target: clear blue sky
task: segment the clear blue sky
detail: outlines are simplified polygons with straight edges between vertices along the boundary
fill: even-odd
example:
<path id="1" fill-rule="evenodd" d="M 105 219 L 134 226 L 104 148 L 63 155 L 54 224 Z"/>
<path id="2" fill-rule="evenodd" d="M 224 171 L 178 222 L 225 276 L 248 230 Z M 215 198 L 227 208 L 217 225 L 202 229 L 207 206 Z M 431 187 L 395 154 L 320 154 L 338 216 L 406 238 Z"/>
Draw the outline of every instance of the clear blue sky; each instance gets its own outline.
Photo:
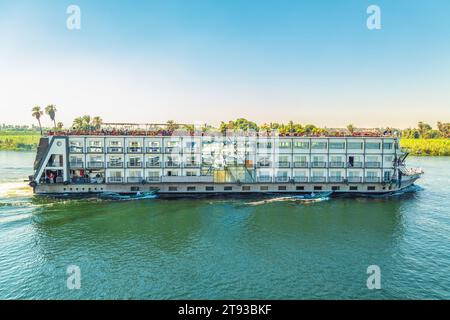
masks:
<path id="1" fill-rule="evenodd" d="M 74 117 L 86 114 L 99 115 L 106 121 L 164 122 L 169 119 L 184 122 L 208 122 L 216 124 L 221 120 L 244 117 L 260 122 L 293 121 L 336 127 L 352 123 L 362 127 L 387 125 L 401 127 L 414 126 L 420 119 L 434 124 L 438 121 L 450 121 L 450 0 L 419 1 L 247 0 L 69 1 L 0 1 L 0 108 L 9 112 L 2 112 L 0 123 L 32 123 L 29 110 L 35 105 L 56 104 L 59 109 L 58 117 L 68 126 Z M 72 3 L 81 8 L 81 30 L 67 30 L 66 25 L 66 9 Z M 371 3 L 380 6 L 382 29 L 369 31 L 366 27 L 367 8 Z"/>

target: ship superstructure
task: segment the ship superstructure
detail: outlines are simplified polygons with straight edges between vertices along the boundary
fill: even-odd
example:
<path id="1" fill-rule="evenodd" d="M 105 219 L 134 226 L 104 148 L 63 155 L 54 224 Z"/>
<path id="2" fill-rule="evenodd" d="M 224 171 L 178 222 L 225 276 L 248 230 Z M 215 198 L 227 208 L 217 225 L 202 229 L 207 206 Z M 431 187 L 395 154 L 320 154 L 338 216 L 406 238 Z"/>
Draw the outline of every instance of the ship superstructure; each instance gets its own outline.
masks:
<path id="1" fill-rule="evenodd" d="M 224 133 L 184 132 L 156 133 L 143 130 L 118 130 L 114 129 L 91 132 L 77 132 L 51 133 L 41 139 L 35 163 L 35 172 L 31 183 L 37 194 L 119 192 L 117 193 L 157 191 L 162 194 L 235 193 L 297 193 L 326 191 L 356 193 L 384 193 L 399 190 L 414 183 L 423 172 L 419 169 L 409 169 L 405 167 L 406 153 L 400 149 L 398 137 L 391 133 L 375 134 L 339 134 L 331 136 L 304 136 L 238 132 Z"/>

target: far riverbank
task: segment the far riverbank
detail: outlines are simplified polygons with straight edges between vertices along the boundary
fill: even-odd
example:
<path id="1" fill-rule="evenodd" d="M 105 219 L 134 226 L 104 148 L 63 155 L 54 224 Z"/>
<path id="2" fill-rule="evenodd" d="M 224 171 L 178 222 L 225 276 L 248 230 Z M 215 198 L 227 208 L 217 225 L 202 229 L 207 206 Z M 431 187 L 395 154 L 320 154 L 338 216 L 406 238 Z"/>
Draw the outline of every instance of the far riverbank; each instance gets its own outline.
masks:
<path id="1" fill-rule="evenodd" d="M 422 156 L 450 156 L 450 139 L 401 139 L 401 147 L 409 151 L 411 155 Z M 31 134 L 14 134 L 2 132 L 0 130 L 0 150 L 11 151 L 35 151 L 38 144 L 40 135 L 35 133 Z"/>

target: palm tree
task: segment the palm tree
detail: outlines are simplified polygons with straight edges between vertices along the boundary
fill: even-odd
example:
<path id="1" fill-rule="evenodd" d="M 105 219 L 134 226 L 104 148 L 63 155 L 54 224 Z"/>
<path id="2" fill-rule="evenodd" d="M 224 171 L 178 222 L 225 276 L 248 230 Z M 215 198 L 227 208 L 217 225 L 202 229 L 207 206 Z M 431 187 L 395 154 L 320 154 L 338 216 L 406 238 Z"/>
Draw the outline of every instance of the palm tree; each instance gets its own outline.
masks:
<path id="1" fill-rule="evenodd" d="M 426 132 L 432 129 L 430 125 L 421 121 L 418 124 L 418 131 L 420 132 L 420 136 L 423 138 L 424 137 Z"/>
<path id="2" fill-rule="evenodd" d="M 225 135 L 227 131 L 227 124 L 223 121 L 222 120 L 219 127 L 219 131 L 223 134 L 221 135 Z"/>
<path id="3" fill-rule="evenodd" d="M 166 123 L 166 127 L 168 131 L 172 133 L 180 127 L 172 120 L 168 120 Z"/>
<path id="4" fill-rule="evenodd" d="M 43 113 L 41 109 L 39 106 L 36 106 L 32 108 L 32 116 L 36 118 L 39 124 L 41 136 L 43 133 L 40 119 L 43 114 Z"/>
<path id="5" fill-rule="evenodd" d="M 195 126 L 193 125 L 184 125 L 184 128 L 188 131 L 190 135 L 193 135 L 195 131 Z"/>
<path id="6" fill-rule="evenodd" d="M 73 126 L 74 128 L 79 130 L 83 128 L 84 122 L 82 117 L 78 117 L 76 118 L 75 118 L 73 122 Z"/>
<path id="7" fill-rule="evenodd" d="M 290 133 L 296 132 L 295 131 L 294 126 L 294 122 L 291 120 L 290 120 L 287 125 L 287 129 L 289 132 Z"/>
<path id="8" fill-rule="evenodd" d="M 57 110 L 55 106 L 56 105 L 48 105 L 45 109 L 45 113 L 49 116 L 54 123 L 54 128 L 56 128 L 57 127 L 55 119 L 55 115 Z"/>
<path id="9" fill-rule="evenodd" d="M 266 134 L 266 135 L 270 135 L 271 130 L 270 125 L 269 125 L 266 123 L 265 123 L 260 126 L 260 130 Z"/>
<path id="10" fill-rule="evenodd" d="M 83 123 L 83 129 L 87 130 L 91 130 L 91 116 L 89 115 L 85 115 L 82 117 Z"/>
<path id="11" fill-rule="evenodd" d="M 99 130 L 100 129 L 102 124 L 103 124 L 103 121 L 101 117 L 97 116 L 95 116 L 92 120 L 92 124 L 96 130 Z"/>
<path id="12" fill-rule="evenodd" d="M 204 134 L 205 133 L 209 130 L 209 127 L 207 123 L 206 123 L 201 126 L 201 130 Z"/>
<path id="13" fill-rule="evenodd" d="M 347 126 L 347 130 L 351 133 L 349 134 L 353 134 L 355 130 L 355 128 L 353 124 L 348 124 Z"/>

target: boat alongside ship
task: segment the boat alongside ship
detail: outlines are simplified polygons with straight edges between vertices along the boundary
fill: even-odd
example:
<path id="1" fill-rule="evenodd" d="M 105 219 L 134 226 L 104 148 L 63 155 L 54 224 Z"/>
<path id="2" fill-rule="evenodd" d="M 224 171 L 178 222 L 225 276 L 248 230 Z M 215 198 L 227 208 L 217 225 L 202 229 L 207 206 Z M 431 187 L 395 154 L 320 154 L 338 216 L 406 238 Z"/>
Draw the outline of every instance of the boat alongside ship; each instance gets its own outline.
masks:
<path id="1" fill-rule="evenodd" d="M 30 177 L 30 183 L 36 194 L 48 195 L 55 194 L 101 194 L 105 197 L 112 194 L 141 196 L 158 194 L 163 195 L 270 194 L 306 194 L 327 192 L 340 193 L 376 194 L 395 192 L 413 184 L 423 173 L 422 169 L 406 167 L 405 160 L 408 154 L 399 148 L 399 137 L 389 132 L 382 133 L 370 131 L 353 134 L 337 131 L 335 135 L 321 136 L 268 134 L 257 132 L 205 133 L 201 131 L 189 133 L 185 132 L 156 133 L 148 129 L 135 129 L 137 125 L 108 124 L 108 127 L 94 132 L 51 132 L 40 139 L 34 167 L 34 175 Z"/>

